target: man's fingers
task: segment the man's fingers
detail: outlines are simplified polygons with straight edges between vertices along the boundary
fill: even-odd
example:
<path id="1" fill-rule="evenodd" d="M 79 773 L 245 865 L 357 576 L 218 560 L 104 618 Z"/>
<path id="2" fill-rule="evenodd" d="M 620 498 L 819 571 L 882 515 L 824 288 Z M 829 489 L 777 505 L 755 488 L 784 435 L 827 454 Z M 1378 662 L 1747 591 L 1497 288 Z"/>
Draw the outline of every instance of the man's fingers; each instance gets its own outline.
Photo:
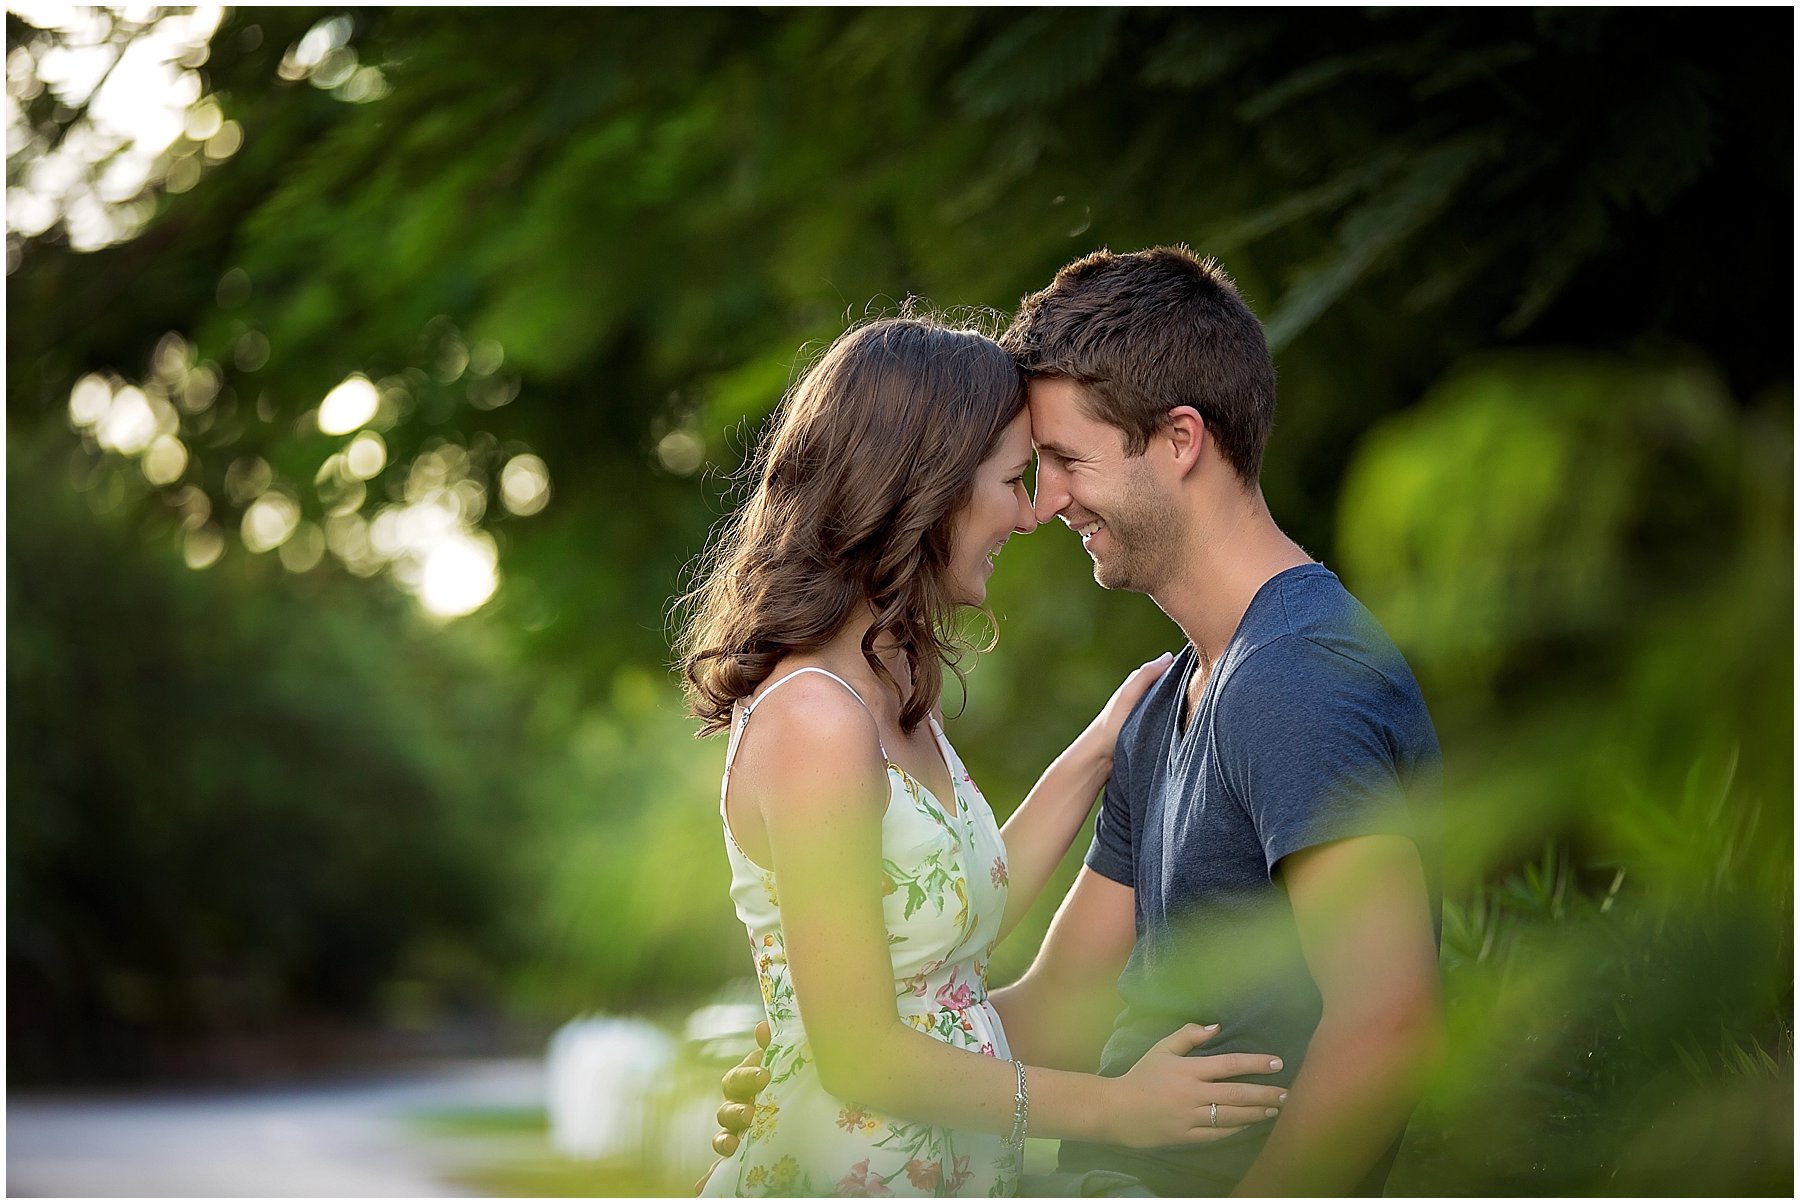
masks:
<path id="1" fill-rule="evenodd" d="M 738 1103 L 751 1104 L 762 1090 L 768 1086 L 770 1077 L 767 1070 L 759 1066 L 741 1065 L 727 1072 L 722 1078 L 722 1088 L 728 1100 Z"/>
<path id="2" fill-rule="evenodd" d="M 716 1114 L 716 1119 L 721 1129 L 728 1133 L 735 1134 L 741 1133 L 747 1129 L 753 1120 L 755 1107 L 750 1103 L 726 1102 L 719 1107 Z"/>
<path id="3" fill-rule="evenodd" d="M 738 1147 L 740 1140 L 736 1133 L 728 1132 L 719 1132 L 714 1135 L 711 1145 L 714 1152 L 722 1157 L 729 1157 Z"/>
<path id="4" fill-rule="evenodd" d="M 771 1040 L 771 1028 L 769 1023 L 766 1019 L 757 1023 L 754 1030 L 755 1040 L 759 1050 L 766 1050 Z"/>

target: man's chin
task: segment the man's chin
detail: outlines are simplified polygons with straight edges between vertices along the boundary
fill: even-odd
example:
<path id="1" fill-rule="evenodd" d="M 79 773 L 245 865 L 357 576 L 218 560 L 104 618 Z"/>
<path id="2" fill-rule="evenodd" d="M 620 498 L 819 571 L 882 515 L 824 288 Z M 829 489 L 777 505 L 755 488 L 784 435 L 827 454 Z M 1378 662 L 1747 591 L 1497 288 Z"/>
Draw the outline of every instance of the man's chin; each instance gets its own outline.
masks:
<path id="1" fill-rule="evenodd" d="M 1153 591 L 1142 580 L 1143 574 L 1137 571 L 1141 566 L 1115 556 L 1107 561 L 1095 557 L 1093 564 L 1094 579 L 1101 588 L 1109 590 L 1121 590 L 1148 594 Z"/>
<path id="2" fill-rule="evenodd" d="M 1093 565 L 1093 575 L 1096 582 L 1101 588 L 1109 590 L 1124 589 L 1128 590 L 1133 588 L 1124 572 L 1115 564 L 1109 564 L 1096 559 Z"/>

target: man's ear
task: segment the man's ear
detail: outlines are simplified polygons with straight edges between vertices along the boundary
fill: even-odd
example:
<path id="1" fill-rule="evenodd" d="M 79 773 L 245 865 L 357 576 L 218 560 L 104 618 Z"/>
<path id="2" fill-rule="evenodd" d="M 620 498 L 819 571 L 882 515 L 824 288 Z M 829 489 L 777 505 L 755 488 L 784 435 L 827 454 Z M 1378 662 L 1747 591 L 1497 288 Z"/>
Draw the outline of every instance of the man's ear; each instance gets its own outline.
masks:
<path id="1" fill-rule="evenodd" d="M 1183 476 L 1198 464 L 1209 437 L 1205 422 L 1196 409 L 1190 406 L 1179 406 L 1168 411 L 1167 421 L 1160 435 L 1168 441 L 1175 464 Z"/>

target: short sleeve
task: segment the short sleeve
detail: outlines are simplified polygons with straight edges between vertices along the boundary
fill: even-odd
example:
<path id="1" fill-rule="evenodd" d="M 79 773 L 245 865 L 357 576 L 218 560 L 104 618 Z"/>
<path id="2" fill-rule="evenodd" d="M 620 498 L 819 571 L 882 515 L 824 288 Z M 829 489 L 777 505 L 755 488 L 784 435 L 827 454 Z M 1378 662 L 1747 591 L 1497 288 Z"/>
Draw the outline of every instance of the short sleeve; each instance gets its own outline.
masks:
<path id="1" fill-rule="evenodd" d="M 1387 679 L 1368 665 L 1299 635 L 1286 635 L 1258 649 L 1237 668 L 1219 700 L 1214 737 L 1222 777 L 1249 815 L 1263 849 L 1270 874 L 1281 859 L 1303 849 L 1359 835 L 1398 834 L 1419 841 L 1407 803 L 1393 734 L 1397 695 Z"/>
<path id="2" fill-rule="evenodd" d="M 1134 729 L 1128 722 L 1115 746 L 1112 772 L 1104 789 L 1096 823 L 1094 837 L 1084 863 L 1101 876 L 1135 889 L 1134 827 L 1132 823 L 1130 774 L 1127 734 Z"/>

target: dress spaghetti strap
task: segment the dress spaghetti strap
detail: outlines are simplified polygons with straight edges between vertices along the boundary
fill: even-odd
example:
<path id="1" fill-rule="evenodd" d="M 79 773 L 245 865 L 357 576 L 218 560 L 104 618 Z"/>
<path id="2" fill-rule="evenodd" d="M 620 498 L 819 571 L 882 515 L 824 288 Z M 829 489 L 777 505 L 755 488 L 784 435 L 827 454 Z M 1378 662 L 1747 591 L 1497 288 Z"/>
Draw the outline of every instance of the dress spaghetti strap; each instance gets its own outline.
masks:
<path id="1" fill-rule="evenodd" d="M 837 682 L 850 692 L 873 718 L 873 713 L 864 699 L 846 680 L 828 670 L 813 666 L 806 666 L 788 673 L 763 689 L 760 695 L 741 707 L 728 744 L 725 761 L 725 774 L 728 778 L 740 739 L 752 713 L 765 699 L 777 689 L 801 674 L 816 673 L 826 676 Z M 888 760 L 888 755 L 878 733 L 878 743 L 884 762 Z"/>

